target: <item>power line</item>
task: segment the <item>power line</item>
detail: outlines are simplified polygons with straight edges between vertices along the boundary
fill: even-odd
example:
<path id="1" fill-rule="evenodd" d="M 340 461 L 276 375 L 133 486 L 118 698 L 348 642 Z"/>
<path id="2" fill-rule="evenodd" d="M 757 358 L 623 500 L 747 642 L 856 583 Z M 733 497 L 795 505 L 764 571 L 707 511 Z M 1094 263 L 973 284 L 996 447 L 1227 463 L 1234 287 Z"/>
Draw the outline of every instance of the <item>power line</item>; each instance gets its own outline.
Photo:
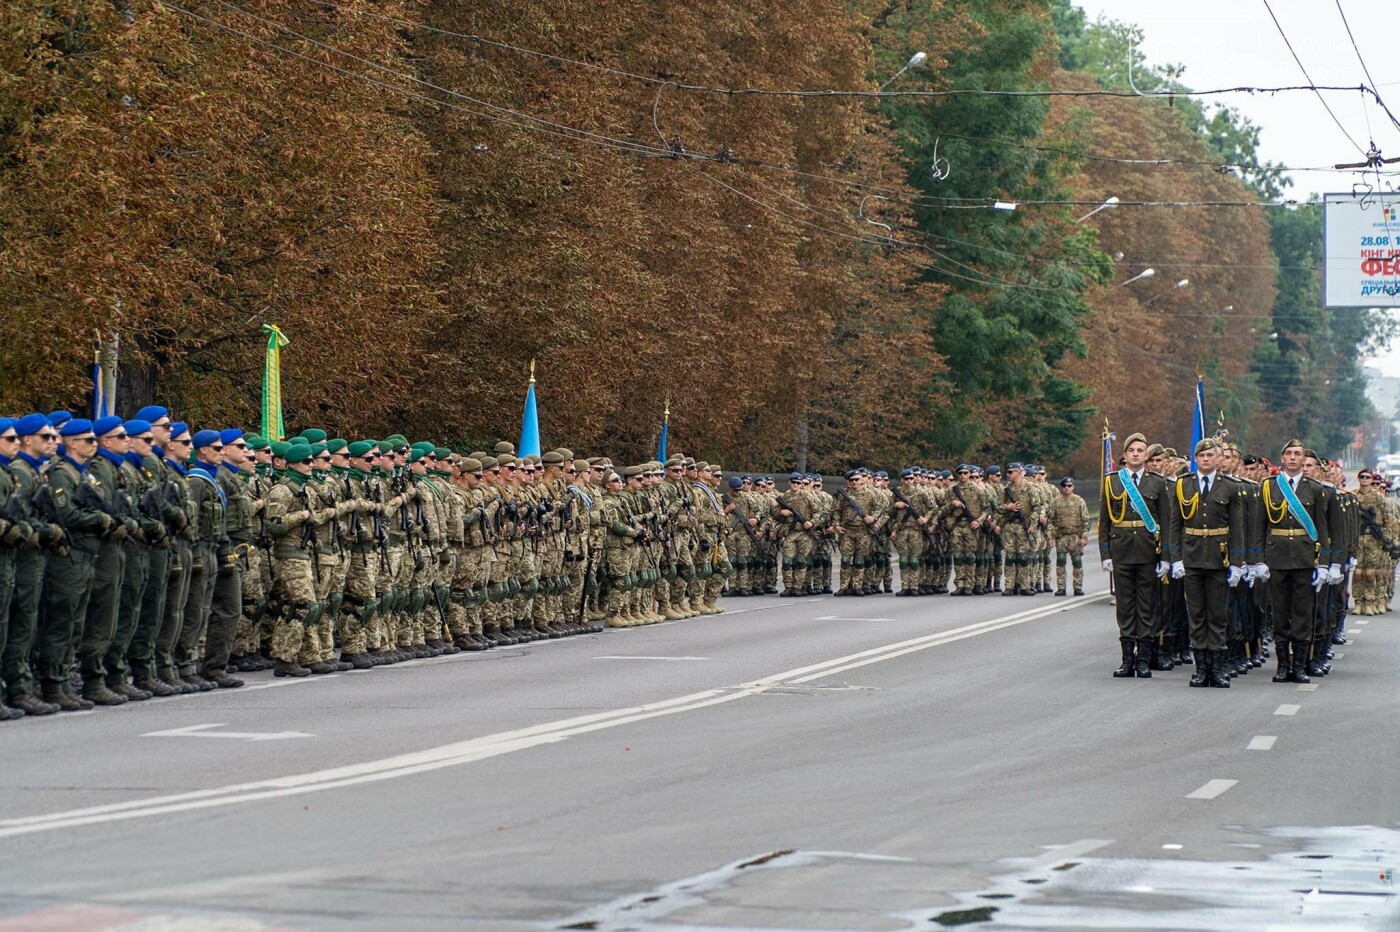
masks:
<path id="1" fill-rule="evenodd" d="M 1356 55 L 1366 77 L 1373 89 L 1378 87 L 1368 68 L 1361 54 L 1344 11 L 1339 0 L 1335 0 L 1336 6 Z M 1377 91 L 1374 96 L 1377 103 L 1396 127 L 1400 129 L 1400 123 L 1381 99 Z"/>
<path id="2" fill-rule="evenodd" d="M 1309 73 L 1294 49 L 1282 26 L 1270 5 L 1269 0 L 1262 0 L 1264 5 L 1289 51 L 1309 84 L 1315 84 Z M 1353 146 L 1364 154 L 1366 150 L 1361 147 L 1346 129 L 1327 103 L 1318 89 L 1316 95 L 1338 128 Z"/>

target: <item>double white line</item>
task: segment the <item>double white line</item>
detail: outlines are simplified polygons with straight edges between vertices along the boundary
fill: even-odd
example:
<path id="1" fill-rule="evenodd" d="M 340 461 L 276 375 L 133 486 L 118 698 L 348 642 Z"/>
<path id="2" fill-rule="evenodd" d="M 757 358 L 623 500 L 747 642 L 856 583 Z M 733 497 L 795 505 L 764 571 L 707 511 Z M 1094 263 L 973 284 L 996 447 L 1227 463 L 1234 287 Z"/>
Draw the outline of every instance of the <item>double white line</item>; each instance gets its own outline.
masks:
<path id="1" fill-rule="evenodd" d="M 21 818 L 0 820 L 0 838 L 226 806 L 381 781 L 482 760 L 644 720 L 694 711 L 756 695 L 777 687 L 797 685 L 930 648 L 1014 626 L 1079 607 L 1108 595 L 1106 591 L 1030 609 L 1019 613 L 887 645 L 781 673 L 733 687 L 698 692 L 650 704 L 565 719 L 363 763 L 267 780 Z"/>

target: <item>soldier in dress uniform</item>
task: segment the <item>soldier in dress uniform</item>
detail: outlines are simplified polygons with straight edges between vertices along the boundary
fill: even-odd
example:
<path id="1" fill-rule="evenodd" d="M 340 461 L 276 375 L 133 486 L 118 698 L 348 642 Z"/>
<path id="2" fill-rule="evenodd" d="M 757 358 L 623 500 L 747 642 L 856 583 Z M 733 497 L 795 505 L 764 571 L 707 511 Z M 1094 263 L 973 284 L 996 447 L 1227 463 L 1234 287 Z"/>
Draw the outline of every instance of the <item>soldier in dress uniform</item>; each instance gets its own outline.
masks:
<path id="1" fill-rule="evenodd" d="M 1194 450 L 1198 471 L 1175 479 L 1171 488 L 1171 506 L 1164 547 L 1173 577 L 1184 581 L 1195 667 L 1190 686 L 1230 687 L 1225 650 L 1229 618 L 1229 592 L 1245 580 L 1246 542 L 1246 500 L 1237 481 L 1217 471 L 1218 442 L 1208 437 L 1198 442 Z"/>
<path id="2" fill-rule="evenodd" d="M 1146 469 L 1148 443 L 1141 433 L 1133 433 L 1126 439 L 1123 453 L 1126 466 L 1104 477 L 1099 520 L 1100 556 L 1105 572 L 1113 573 L 1116 596 L 1116 608 L 1122 663 L 1113 676 L 1123 678 L 1149 678 L 1152 643 L 1152 610 L 1154 594 L 1161 578 L 1167 575 L 1168 565 L 1162 558 L 1161 533 L 1169 518 L 1170 500 L 1164 480 Z"/>

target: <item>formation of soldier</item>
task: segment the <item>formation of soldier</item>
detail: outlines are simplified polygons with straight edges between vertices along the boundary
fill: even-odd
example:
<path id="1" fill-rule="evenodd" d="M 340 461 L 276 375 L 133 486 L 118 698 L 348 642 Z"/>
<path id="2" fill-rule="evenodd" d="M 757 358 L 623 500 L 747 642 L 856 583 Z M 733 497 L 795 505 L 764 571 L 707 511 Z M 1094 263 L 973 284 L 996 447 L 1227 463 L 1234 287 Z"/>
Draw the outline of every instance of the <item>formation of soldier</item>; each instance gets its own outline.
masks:
<path id="1" fill-rule="evenodd" d="M 776 592 L 780 566 L 784 596 L 833 593 L 833 547 L 839 555 L 839 596 L 865 596 L 882 592 L 905 596 L 944 594 L 967 596 L 998 592 L 1010 596 L 1052 592 L 1063 597 L 1072 583 L 1074 595 L 1083 595 L 1082 553 L 1089 534 L 1089 513 L 1071 478 L 1060 480 L 1059 489 L 1047 482 L 1044 467 L 1012 462 L 1003 481 L 1000 467 L 962 464 L 949 471 L 914 466 L 903 469 L 894 487 L 887 472 L 857 468 L 846 473 L 835 494 L 825 491 L 821 475 L 793 473 L 781 492 L 768 477 L 733 476 L 729 481 L 730 545 L 735 576 L 729 595 L 758 595 Z"/>
<path id="2" fill-rule="evenodd" d="M 1100 508 L 1099 547 L 1104 569 L 1113 575 L 1122 661 L 1114 676 L 1144 678 L 1181 664 L 1195 666 L 1190 686 L 1229 687 L 1230 679 L 1263 665 L 1273 643 L 1278 665 L 1273 682 L 1305 683 L 1331 672 L 1332 646 L 1345 643 L 1345 621 L 1352 596 L 1360 614 L 1387 612 L 1393 592 L 1396 510 L 1363 469 L 1360 492 L 1346 490 L 1340 465 L 1326 461 L 1295 439 L 1283 447 L 1279 469 L 1222 438 L 1206 438 L 1195 446 L 1196 472 L 1173 452 L 1134 433 L 1125 442 L 1122 469 L 1105 476 Z"/>
<path id="3" fill-rule="evenodd" d="M 238 429 L 194 431 L 163 407 L 151 405 L 132 418 L 79 419 L 63 411 L 0 421 L 0 721 L 244 685 L 234 672 L 272 669 L 276 676 L 302 677 L 620 627 L 722 612 L 715 602 L 732 570 L 725 546 L 728 527 L 721 467 L 683 457 L 617 469 L 606 457 L 582 459 L 566 448 L 521 458 L 509 442 L 464 456 L 428 441 L 410 444 L 404 436 L 348 442 L 314 428 L 277 443 Z"/>

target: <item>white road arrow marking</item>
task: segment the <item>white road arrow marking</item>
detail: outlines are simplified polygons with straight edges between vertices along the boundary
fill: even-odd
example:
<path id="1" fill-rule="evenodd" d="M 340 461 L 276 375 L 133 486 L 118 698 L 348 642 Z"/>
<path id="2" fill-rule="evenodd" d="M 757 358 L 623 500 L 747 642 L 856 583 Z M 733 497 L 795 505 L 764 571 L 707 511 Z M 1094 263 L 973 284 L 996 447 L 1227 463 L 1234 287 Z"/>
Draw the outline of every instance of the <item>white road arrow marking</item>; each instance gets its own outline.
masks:
<path id="1" fill-rule="evenodd" d="M 315 736 L 309 733 L 294 731 L 264 733 L 244 732 L 212 732 L 208 730 L 223 727 L 223 723 L 209 723 L 142 734 L 141 737 L 178 737 L 217 738 L 253 741 L 278 740 Z"/>

